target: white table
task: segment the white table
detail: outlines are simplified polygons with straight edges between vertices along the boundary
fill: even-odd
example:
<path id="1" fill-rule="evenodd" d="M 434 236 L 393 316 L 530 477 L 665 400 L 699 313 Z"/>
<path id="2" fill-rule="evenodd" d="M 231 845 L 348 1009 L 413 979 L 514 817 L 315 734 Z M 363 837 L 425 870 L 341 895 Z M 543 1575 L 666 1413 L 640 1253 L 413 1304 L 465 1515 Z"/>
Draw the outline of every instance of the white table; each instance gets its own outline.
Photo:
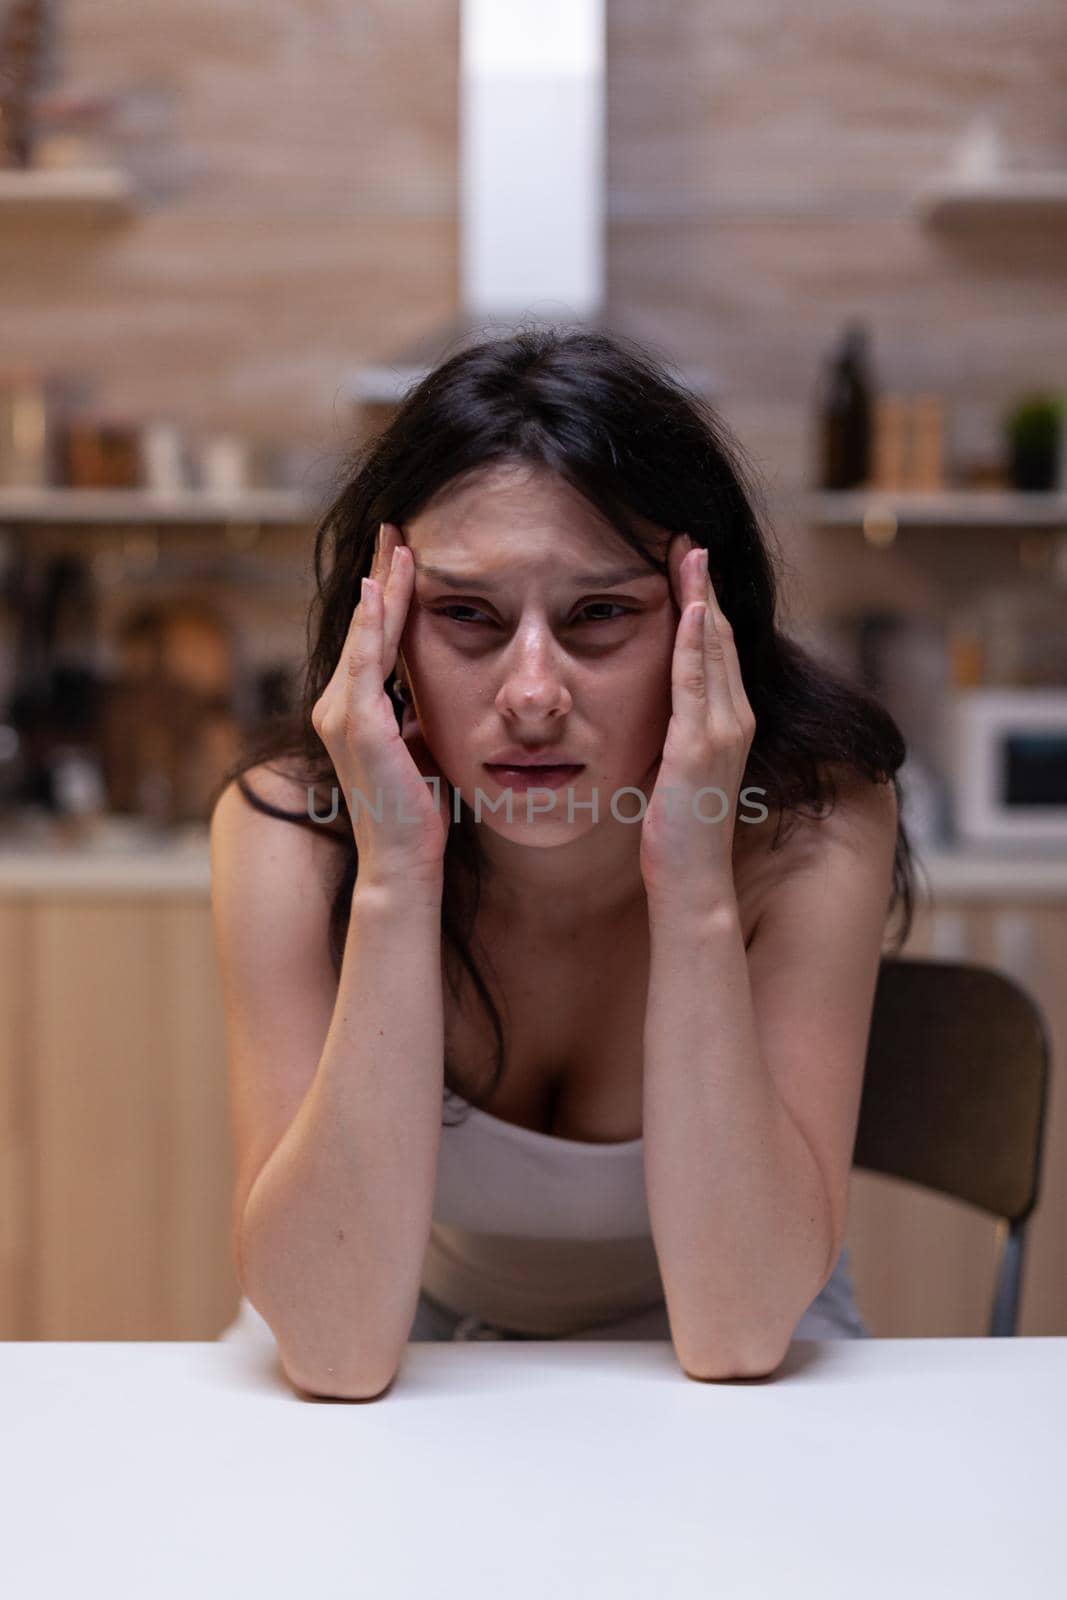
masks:
<path id="1" fill-rule="evenodd" d="M 100 1595 L 112 1600 L 178 1600 L 282 1596 L 505 1600 L 708 1600 L 708 1596 L 884 1600 L 1039 1600 L 1067 1593 L 1067 1338 L 796 1341 L 774 1378 L 703 1385 L 685 1377 L 666 1341 L 413 1343 L 385 1396 L 362 1404 L 310 1400 L 290 1385 L 268 1346 L 204 1343 L 0 1343 L 0 1588 L 19 1600 Z"/>

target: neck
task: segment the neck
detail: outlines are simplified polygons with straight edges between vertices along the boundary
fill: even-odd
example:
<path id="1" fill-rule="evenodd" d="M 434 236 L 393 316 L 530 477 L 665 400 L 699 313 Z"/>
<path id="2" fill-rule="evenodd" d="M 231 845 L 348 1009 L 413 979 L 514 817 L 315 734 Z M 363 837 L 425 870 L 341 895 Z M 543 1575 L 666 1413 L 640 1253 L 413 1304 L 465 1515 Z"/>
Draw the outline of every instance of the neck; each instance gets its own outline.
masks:
<path id="1" fill-rule="evenodd" d="M 579 839 L 556 847 L 536 848 L 504 839 L 483 829 L 482 851 L 485 862 L 482 898 L 488 909 L 497 911 L 525 927 L 567 928 L 613 919 L 647 903 L 639 862 L 639 825 L 601 824 Z"/>

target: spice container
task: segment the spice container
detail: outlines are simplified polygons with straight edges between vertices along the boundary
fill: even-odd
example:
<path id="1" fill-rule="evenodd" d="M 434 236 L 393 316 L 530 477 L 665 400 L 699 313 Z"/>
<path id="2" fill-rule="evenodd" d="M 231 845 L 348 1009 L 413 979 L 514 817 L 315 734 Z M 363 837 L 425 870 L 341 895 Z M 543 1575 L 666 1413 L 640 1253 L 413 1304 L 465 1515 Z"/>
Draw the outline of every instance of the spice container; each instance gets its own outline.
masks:
<path id="1" fill-rule="evenodd" d="M 957 610 L 950 621 L 948 635 L 949 678 L 953 687 L 959 689 L 980 687 L 985 681 L 985 657 L 981 619 L 975 606 Z"/>

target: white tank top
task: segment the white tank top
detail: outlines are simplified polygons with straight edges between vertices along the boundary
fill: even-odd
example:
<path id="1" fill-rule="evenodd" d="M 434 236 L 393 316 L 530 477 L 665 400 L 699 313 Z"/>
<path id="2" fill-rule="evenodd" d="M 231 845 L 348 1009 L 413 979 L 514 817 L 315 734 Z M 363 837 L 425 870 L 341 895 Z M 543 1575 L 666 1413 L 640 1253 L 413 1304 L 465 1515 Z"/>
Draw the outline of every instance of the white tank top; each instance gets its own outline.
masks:
<path id="1" fill-rule="evenodd" d="M 432 1225 L 423 1267 L 422 1288 L 452 1312 L 472 1315 L 513 1330 L 545 1335 L 565 1334 L 663 1302 L 663 1287 L 653 1244 L 645 1189 L 642 1138 L 608 1144 L 579 1141 L 512 1125 L 451 1094 L 447 1110 L 459 1105 L 464 1120 L 453 1127 L 442 1123 Z"/>

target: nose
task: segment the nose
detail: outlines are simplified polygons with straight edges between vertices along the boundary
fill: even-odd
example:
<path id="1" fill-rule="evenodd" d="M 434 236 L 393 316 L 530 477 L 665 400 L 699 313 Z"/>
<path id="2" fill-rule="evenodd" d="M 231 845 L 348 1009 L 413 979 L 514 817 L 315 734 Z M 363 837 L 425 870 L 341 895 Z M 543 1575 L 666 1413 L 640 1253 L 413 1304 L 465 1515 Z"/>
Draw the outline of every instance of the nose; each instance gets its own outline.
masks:
<path id="1" fill-rule="evenodd" d="M 557 659 L 550 631 L 529 627 L 516 634 L 495 703 L 496 708 L 501 714 L 532 722 L 548 717 L 558 717 L 570 710 L 572 700 Z"/>

